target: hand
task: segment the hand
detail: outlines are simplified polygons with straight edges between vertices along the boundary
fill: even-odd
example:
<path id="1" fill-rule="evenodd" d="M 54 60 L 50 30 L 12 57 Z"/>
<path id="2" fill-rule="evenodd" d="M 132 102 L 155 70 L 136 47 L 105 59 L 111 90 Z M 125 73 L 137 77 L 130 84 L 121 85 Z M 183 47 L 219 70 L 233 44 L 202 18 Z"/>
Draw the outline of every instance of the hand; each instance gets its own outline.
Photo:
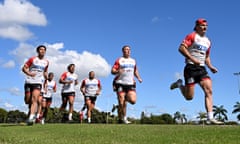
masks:
<path id="1" fill-rule="evenodd" d="M 138 78 L 138 80 L 141 84 L 143 80 L 140 78 Z"/>
<path id="2" fill-rule="evenodd" d="M 73 82 L 71 79 L 70 81 L 66 81 L 67 85 L 68 84 L 74 83 Z"/>
<path id="3" fill-rule="evenodd" d="M 208 68 L 210 69 L 212 73 L 217 73 L 218 72 L 217 68 L 213 67 L 210 67 L 212 68 Z"/>
<path id="4" fill-rule="evenodd" d="M 96 94 L 96 96 L 100 95 L 100 91 L 97 91 Z"/>
<path id="5" fill-rule="evenodd" d="M 32 77 L 35 77 L 36 75 L 36 73 L 30 72 L 27 74 Z"/>
<path id="6" fill-rule="evenodd" d="M 124 71 L 124 69 L 120 68 L 119 67 L 118 74 L 121 75 Z"/>
<path id="7" fill-rule="evenodd" d="M 195 64 L 193 65 L 200 65 L 200 61 L 194 58 L 193 60 L 192 58 L 192 62 Z"/>

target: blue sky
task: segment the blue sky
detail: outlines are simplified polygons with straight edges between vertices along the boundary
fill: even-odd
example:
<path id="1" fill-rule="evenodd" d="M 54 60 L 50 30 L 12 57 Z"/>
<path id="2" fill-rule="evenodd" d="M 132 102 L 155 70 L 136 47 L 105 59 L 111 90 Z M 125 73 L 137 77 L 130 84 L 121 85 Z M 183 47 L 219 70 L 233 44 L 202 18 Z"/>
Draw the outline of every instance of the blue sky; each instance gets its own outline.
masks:
<path id="1" fill-rule="evenodd" d="M 239 77 L 232 74 L 239 71 L 239 54 L 240 50 L 238 47 L 240 28 L 239 9 L 240 2 L 231 0 L 208 1 L 206 0 L 199 1 L 183 0 L 179 1 L 169 0 L 141 0 L 118 0 L 114 1 L 110 0 L 75 0 L 65 1 L 53 0 L 49 1 L 35 0 L 0 0 L 0 44 L 1 48 L 0 59 L 0 72 L 2 76 L 0 88 L 0 107 L 10 110 L 19 109 L 23 111 L 27 110 L 23 100 L 23 90 L 24 76 L 20 69 L 24 62 L 31 56 L 36 55 L 35 47 L 40 44 L 44 44 L 48 46 L 46 57 L 49 59 L 50 63 L 49 71 L 55 72 L 55 80 L 58 81 L 60 75 L 66 68 L 69 63 L 75 63 L 77 67 L 76 71 L 79 76 L 79 82 L 87 76 L 88 71 L 95 70 L 97 77 L 102 81 L 103 90 L 97 101 L 96 107 L 101 110 L 106 111 L 110 111 L 113 103 L 117 103 L 116 97 L 112 90 L 111 84 L 113 77 L 110 73 L 111 67 L 116 59 L 122 55 L 121 51 L 121 47 L 126 44 L 130 45 L 132 49 L 132 57 L 136 59 L 140 74 L 143 80 L 141 84 L 137 83 L 137 103 L 134 105 L 128 105 L 128 111 L 127 115 L 130 117 L 139 117 L 142 111 L 158 115 L 164 113 L 174 114 L 177 110 L 186 114 L 188 119 L 194 119 L 199 112 L 205 112 L 204 105 L 204 96 L 202 91 L 197 84 L 193 101 L 185 101 L 178 90 L 170 91 L 169 86 L 172 82 L 182 77 L 182 73 L 184 65 L 184 58 L 177 50 L 179 45 L 185 36 L 193 30 L 195 20 L 198 18 L 207 18 L 209 26 L 207 34 L 212 42 L 211 56 L 212 64 L 218 68 L 219 72 L 216 74 L 209 73 L 213 81 L 213 89 L 214 105 L 218 106 L 223 105 L 228 111 L 228 116 L 230 120 L 236 120 L 236 115 L 232 115 L 233 105 L 240 99 L 239 90 Z M 75 104 L 75 110 L 79 111 L 83 103 L 78 84 L 76 88 L 78 92 Z M 54 96 L 53 106 L 60 107 L 60 84 L 58 84 L 58 91 Z"/>

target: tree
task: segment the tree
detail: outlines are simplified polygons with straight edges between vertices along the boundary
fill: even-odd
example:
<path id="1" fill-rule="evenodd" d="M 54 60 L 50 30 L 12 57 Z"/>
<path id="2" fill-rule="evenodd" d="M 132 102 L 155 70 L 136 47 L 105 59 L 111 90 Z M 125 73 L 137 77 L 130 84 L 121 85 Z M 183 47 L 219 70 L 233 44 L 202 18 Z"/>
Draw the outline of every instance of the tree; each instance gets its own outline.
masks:
<path id="1" fill-rule="evenodd" d="M 160 119 L 164 121 L 164 124 L 173 124 L 174 122 L 174 121 L 171 115 L 167 113 L 165 113 L 161 115 L 160 118 Z"/>
<path id="2" fill-rule="evenodd" d="M 240 122 L 240 102 L 236 102 L 236 104 L 234 106 L 234 110 L 231 112 L 234 114 L 238 113 L 237 118 Z"/>
<path id="3" fill-rule="evenodd" d="M 214 105 L 213 108 L 214 115 L 213 113 L 214 118 L 216 115 L 217 117 L 215 118 L 221 121 L 223 121 L 228 120 L 227 113 L 226 115 L 227 111 L 222 104 L 220 107 Z"/>
<path id="4" fill-rule="evenodd" d="M 7 115 L 7 122 L 10 123 L 17 123 L 25 121 L 27 119 L 27 115 L 25 113 L 18 110 L 13 110 L 15 111 L 9 111 Z"/>
<path id="5" fill-rule="evenodd" d="M 181 114 L 178 110 L 175 114 L 174 112 L 174 119 L 173 117 L 174 121 L 180 121 L 181 125 L 182 124 L 188 121 L 187 120 L 187 119 L 185 114 Z"/>
<path id="6" fill-rule="evenodd" d="M 203 124 L 204 124 L 204 120 L 205 121 L 207 117 L 207 113 L 205 112 L 199 112 L 197 118 L 197 119 L 201 120 L 199 122 Z"/>
<path id="7" fill-rule="evenodd" d="M 0 123 L 5 123 L 6 122 L 7 114 L 8 113 L 5 109 L 1 108 L 0 109 Z"/>

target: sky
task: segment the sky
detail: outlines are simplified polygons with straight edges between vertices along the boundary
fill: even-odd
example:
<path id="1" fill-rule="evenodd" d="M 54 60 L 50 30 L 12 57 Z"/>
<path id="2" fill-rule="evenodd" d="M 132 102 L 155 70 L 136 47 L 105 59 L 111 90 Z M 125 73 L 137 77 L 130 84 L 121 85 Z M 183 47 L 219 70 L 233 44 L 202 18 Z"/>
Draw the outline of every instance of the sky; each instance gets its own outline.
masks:
<path id="1" fill-rule="evenodd" d="M 169 87 L 171 83 L 179 78 L 183 78 L 184 58 L 178 51 L 179 45 L 186 35 L 193 31 L 194 23 L 197 18 L 206 18 L 209 24 L 207 34 L 212 43 L 211 53 L 210 53 L 212 64 L 218 68 L 218 73 L 213 74 L 208 70 L 213 82 L 213 95 L 214 105 L 219 106 L 223 105 L 226 110 L 229 120 L 236 120 L 236 114 L 232 114 L 233 107 L 240 98 L 239 87 L 239 76 L 232 74 L 240 71 L 239 66 L 239 56 L 240 50 L 238 45 L 240 29 L 239 10 L 240 1 L 232 0 L 204 0 L 200 1 L 184 0 L 114 0 L 71 0 L 67 1 L 63 0 L 53 0 L 49 1 L 37 0 L 0 0 L 0 74 L 2 75 L 0 87 L 0 107 L 9 110 L 16 110 L 27 111 L 27 107 L 24 103 L 24 75 L 21 70 L 22 65 L 29 58 L 36 55 L 36 47 L 41 44 L 47 45 L 47 49 L 46 58 L 50 61 L 49 72 L 54 72 L 55 76 L 54 80 L 58 82 L 60 75 L 65 71 L 68 64 L 75 63 L 79 82 L 83 79 L 87 77 L 90 70 L 94 70 L 103 87 L 101 95 L 97 98 L 96 108 L 102 111 L 111 111 L 113 104 L 117 104 L 117 99 L 115 94 L 112 90 L 112 82 L 113 76 L 110 72 L 112 66 L 117 58 L 122 56 L 121 47 L 126 44 L 131 46 L 131 57 L 136 59 L 139 72 L 143 80 L 143 83 L 137 83 L 137 103 L 133 105 L 128 104 L 127 117 L 139 118 L 142 112 L 149 114 L 159 115 L 165 113 L 173 114 L 178 111 L 185 114 L 189 120 L 195 119 L 199 112 L 205 112 L 204 103 L 204 94 L 200 87 L 196 84 L 194 100 L 190 101 L 185 100 L 178 89 L 171 91 Z M 74 110 L 79 111 L 83 104 L 83 97 L 79 90 L 80 85 L 76 85 L 77 94 L 74 106 Z M 61 84 L 57 83 L 57 91 L 53 96 L 53 100 L 52 107 L 59 107 L 61 103 L 60 98 Z"/>

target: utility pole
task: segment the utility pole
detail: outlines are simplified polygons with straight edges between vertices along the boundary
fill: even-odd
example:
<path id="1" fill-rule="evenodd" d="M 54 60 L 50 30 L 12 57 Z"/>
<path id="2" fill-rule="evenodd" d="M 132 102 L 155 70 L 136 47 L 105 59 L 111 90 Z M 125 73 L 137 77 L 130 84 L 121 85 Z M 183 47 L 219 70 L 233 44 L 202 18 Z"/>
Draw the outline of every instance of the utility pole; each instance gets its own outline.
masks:
<path id="1" fill-rule="evenodd" d="M 240 77 L 240 72 L 235 72 L 237 73 L 233 73 L 234 75 L 238 77 L 238 85 L 239 95 L 240 93 L 240 79 L 239 75 Z"/>

